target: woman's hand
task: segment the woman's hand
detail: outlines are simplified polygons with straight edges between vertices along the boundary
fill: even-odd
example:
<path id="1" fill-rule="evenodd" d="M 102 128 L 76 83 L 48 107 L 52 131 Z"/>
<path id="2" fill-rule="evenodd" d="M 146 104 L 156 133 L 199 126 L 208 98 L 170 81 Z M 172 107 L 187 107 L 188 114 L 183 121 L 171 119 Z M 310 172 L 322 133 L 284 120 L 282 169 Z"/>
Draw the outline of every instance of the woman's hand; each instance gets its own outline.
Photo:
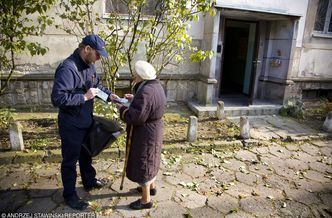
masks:
<path id="1" fill-rule="evenodd" d="M 132 101 L 134 97 L 134 95 L 132 94 L 126 94 L 125 93 L 124 98 L 128 99 L 129 102 L 133 102 Z"/>

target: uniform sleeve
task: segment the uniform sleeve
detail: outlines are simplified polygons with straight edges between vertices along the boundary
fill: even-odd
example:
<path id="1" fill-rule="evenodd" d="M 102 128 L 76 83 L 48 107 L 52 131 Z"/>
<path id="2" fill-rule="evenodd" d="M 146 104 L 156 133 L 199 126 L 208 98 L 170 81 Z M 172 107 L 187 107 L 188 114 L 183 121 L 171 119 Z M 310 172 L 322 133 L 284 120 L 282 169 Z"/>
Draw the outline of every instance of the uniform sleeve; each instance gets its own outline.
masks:
<path id="1" fill-rule="evenodd" d="M 144 124 L 148 119 L 150 114 L 151 108 L 151 100 L 150 102 L 151 97 L 148 93 L 143 91 L 142 93 L 138 93 L 129 107 L 122 106 L 120 109 L 120 118 L 125 122 L 130 125 L 138 126 Z"/>
<path id="2" fill-rule="evenodd" d="M 85 103 L 84 98 L 84 93 L 83 91 L 75 90 L 76 86 L 78 83 L 80 79 L 75 76 L 74 77 L 75 73 L 74 70 L 67 66 L 62 66 L 57 69 L 57 70 L 55 74 L 54 82 L 51 96 L 52 104 L 57 107 L 64 106 L 77 106 L 81 105 Z"/>

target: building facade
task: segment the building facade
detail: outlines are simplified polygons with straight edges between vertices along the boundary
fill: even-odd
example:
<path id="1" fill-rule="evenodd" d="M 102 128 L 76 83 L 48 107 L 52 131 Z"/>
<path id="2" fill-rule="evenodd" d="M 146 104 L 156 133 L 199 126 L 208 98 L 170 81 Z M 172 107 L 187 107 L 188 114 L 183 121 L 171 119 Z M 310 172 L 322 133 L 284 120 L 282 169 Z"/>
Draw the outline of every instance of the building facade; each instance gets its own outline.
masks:
<path id="1" fill-rule="evenodd" d="M 199 48 L 214 50 L 215 56 L 210 60 L 206 60 L 200 63 L 187 63 L 177 67 L 171 66 L 160 76 L 163 85 L 169 102 L 196 102 L 201 106 L 214 105 L 219 100 L 230 99 L 241 100 L 244 105 L 255 104 L 260 101 L 268 101 L 280 104 L 291 98 L 303 99 L 318 98 L 324 96 L 331 97 L 332 87 L 332 0 L 295 0 L 291 1 L 283 0 L 272 1 L 260 0 L 217 0 L 215 6 L 217 10 L 217 15 L 213 17 L 203 15 L 199 23 L 193 23 L 191 34 L 194 42 Z M 13 106 L 17 108 L 30 108 L 34 109 L 51 107 L 50 96 L 55 67 L 73 51 L 78 44 L 76 37 L 71 36 L 52 27 L 42 38 L 37 40 L 48 47 L 50 51 L 43 57 L 21 57 L 17 60 L 20 65 L 13 79 L 7 92 L 0 100 L 1 106 Z M 117 86 L 126 90 L 130 84 L 128 72 L 122 71 Z M 96 10 L 105 15 L 106 0 L 97 1 Z"/>

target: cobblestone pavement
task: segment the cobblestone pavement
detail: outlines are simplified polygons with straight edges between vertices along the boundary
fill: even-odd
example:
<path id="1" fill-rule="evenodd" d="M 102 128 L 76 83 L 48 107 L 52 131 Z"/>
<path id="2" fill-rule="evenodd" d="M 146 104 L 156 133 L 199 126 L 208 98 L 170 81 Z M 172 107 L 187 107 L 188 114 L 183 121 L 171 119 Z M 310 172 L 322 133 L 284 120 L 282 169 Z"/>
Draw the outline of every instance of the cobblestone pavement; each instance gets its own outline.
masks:
<path id="1" fill-rule="evenodd" d="M 276 123 L 278 119 L 264 120 L 258 119 L 251 121 L 256 134 L 255 138 L 261 140 L 277 133 L 286 137 L 289 133 L 294 137 L 307 136 L 300 141 L 286 142 L 269 140 L 269 143 L 259 143 L 249 146 L 240 146 L 229 149 L 203 149 L 198 146 L 181 153 L 163 152 L 161 167 L 156 183 L 158 191 L 157 195 L 152 197 L 155 203 L 154 208 L 149 210 L 135 211 L 129 209 L 127 204 L 139 198 L 139 194 L 135 190 L 136 184 L 125 179 L 124 190 L 119 191 L 123 160 L 105 159 L 96 159 L 94 165 L 98 172 L 97 176 L 108 180 L 108 185 L 102 189 L 85 192 L 79 178 L 77 184 L 79 196 L 90 201 L 90 206 L 85 212 L 97 211 L 98 217 L 214 217 L 332 217 L 332 140 L 322 138 L 313 140 L 309 132 L 316 136 L 318 133 L 305 127 L 291 127 L 294 123 L 283 121 Z M 48 212 L 57 213 L 78 212 L 66 206 L 63 202 L 59 163 L 14 163 L 0 165 L 0 212 Z M 296 135 L 294 128 L 301 132 Z"/>

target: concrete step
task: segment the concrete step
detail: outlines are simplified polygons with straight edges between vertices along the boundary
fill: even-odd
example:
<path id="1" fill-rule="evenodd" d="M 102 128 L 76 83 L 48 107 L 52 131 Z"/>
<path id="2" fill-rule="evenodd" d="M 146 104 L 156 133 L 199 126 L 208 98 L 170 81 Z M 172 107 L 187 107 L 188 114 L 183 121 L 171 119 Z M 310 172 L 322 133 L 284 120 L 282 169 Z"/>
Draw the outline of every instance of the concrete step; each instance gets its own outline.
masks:
<path id="1" fill-rule="evenodd" d="M 283 106 L 282 105 L 266 104 L 259 104 L 261 105 L 240 106 L 229 106 L 225 105 L 225 112 L 226 116 L 230 117 L 243 116 L 250 116 L 269 115 L 278 114 L 279 109 Z M 196 102 L 190 101 L 192 102 L 188 102 L 188 105 L 191 110 L 199 117 L 216 117 L 217 105 L 205 106 L 200 105 Z"/>

